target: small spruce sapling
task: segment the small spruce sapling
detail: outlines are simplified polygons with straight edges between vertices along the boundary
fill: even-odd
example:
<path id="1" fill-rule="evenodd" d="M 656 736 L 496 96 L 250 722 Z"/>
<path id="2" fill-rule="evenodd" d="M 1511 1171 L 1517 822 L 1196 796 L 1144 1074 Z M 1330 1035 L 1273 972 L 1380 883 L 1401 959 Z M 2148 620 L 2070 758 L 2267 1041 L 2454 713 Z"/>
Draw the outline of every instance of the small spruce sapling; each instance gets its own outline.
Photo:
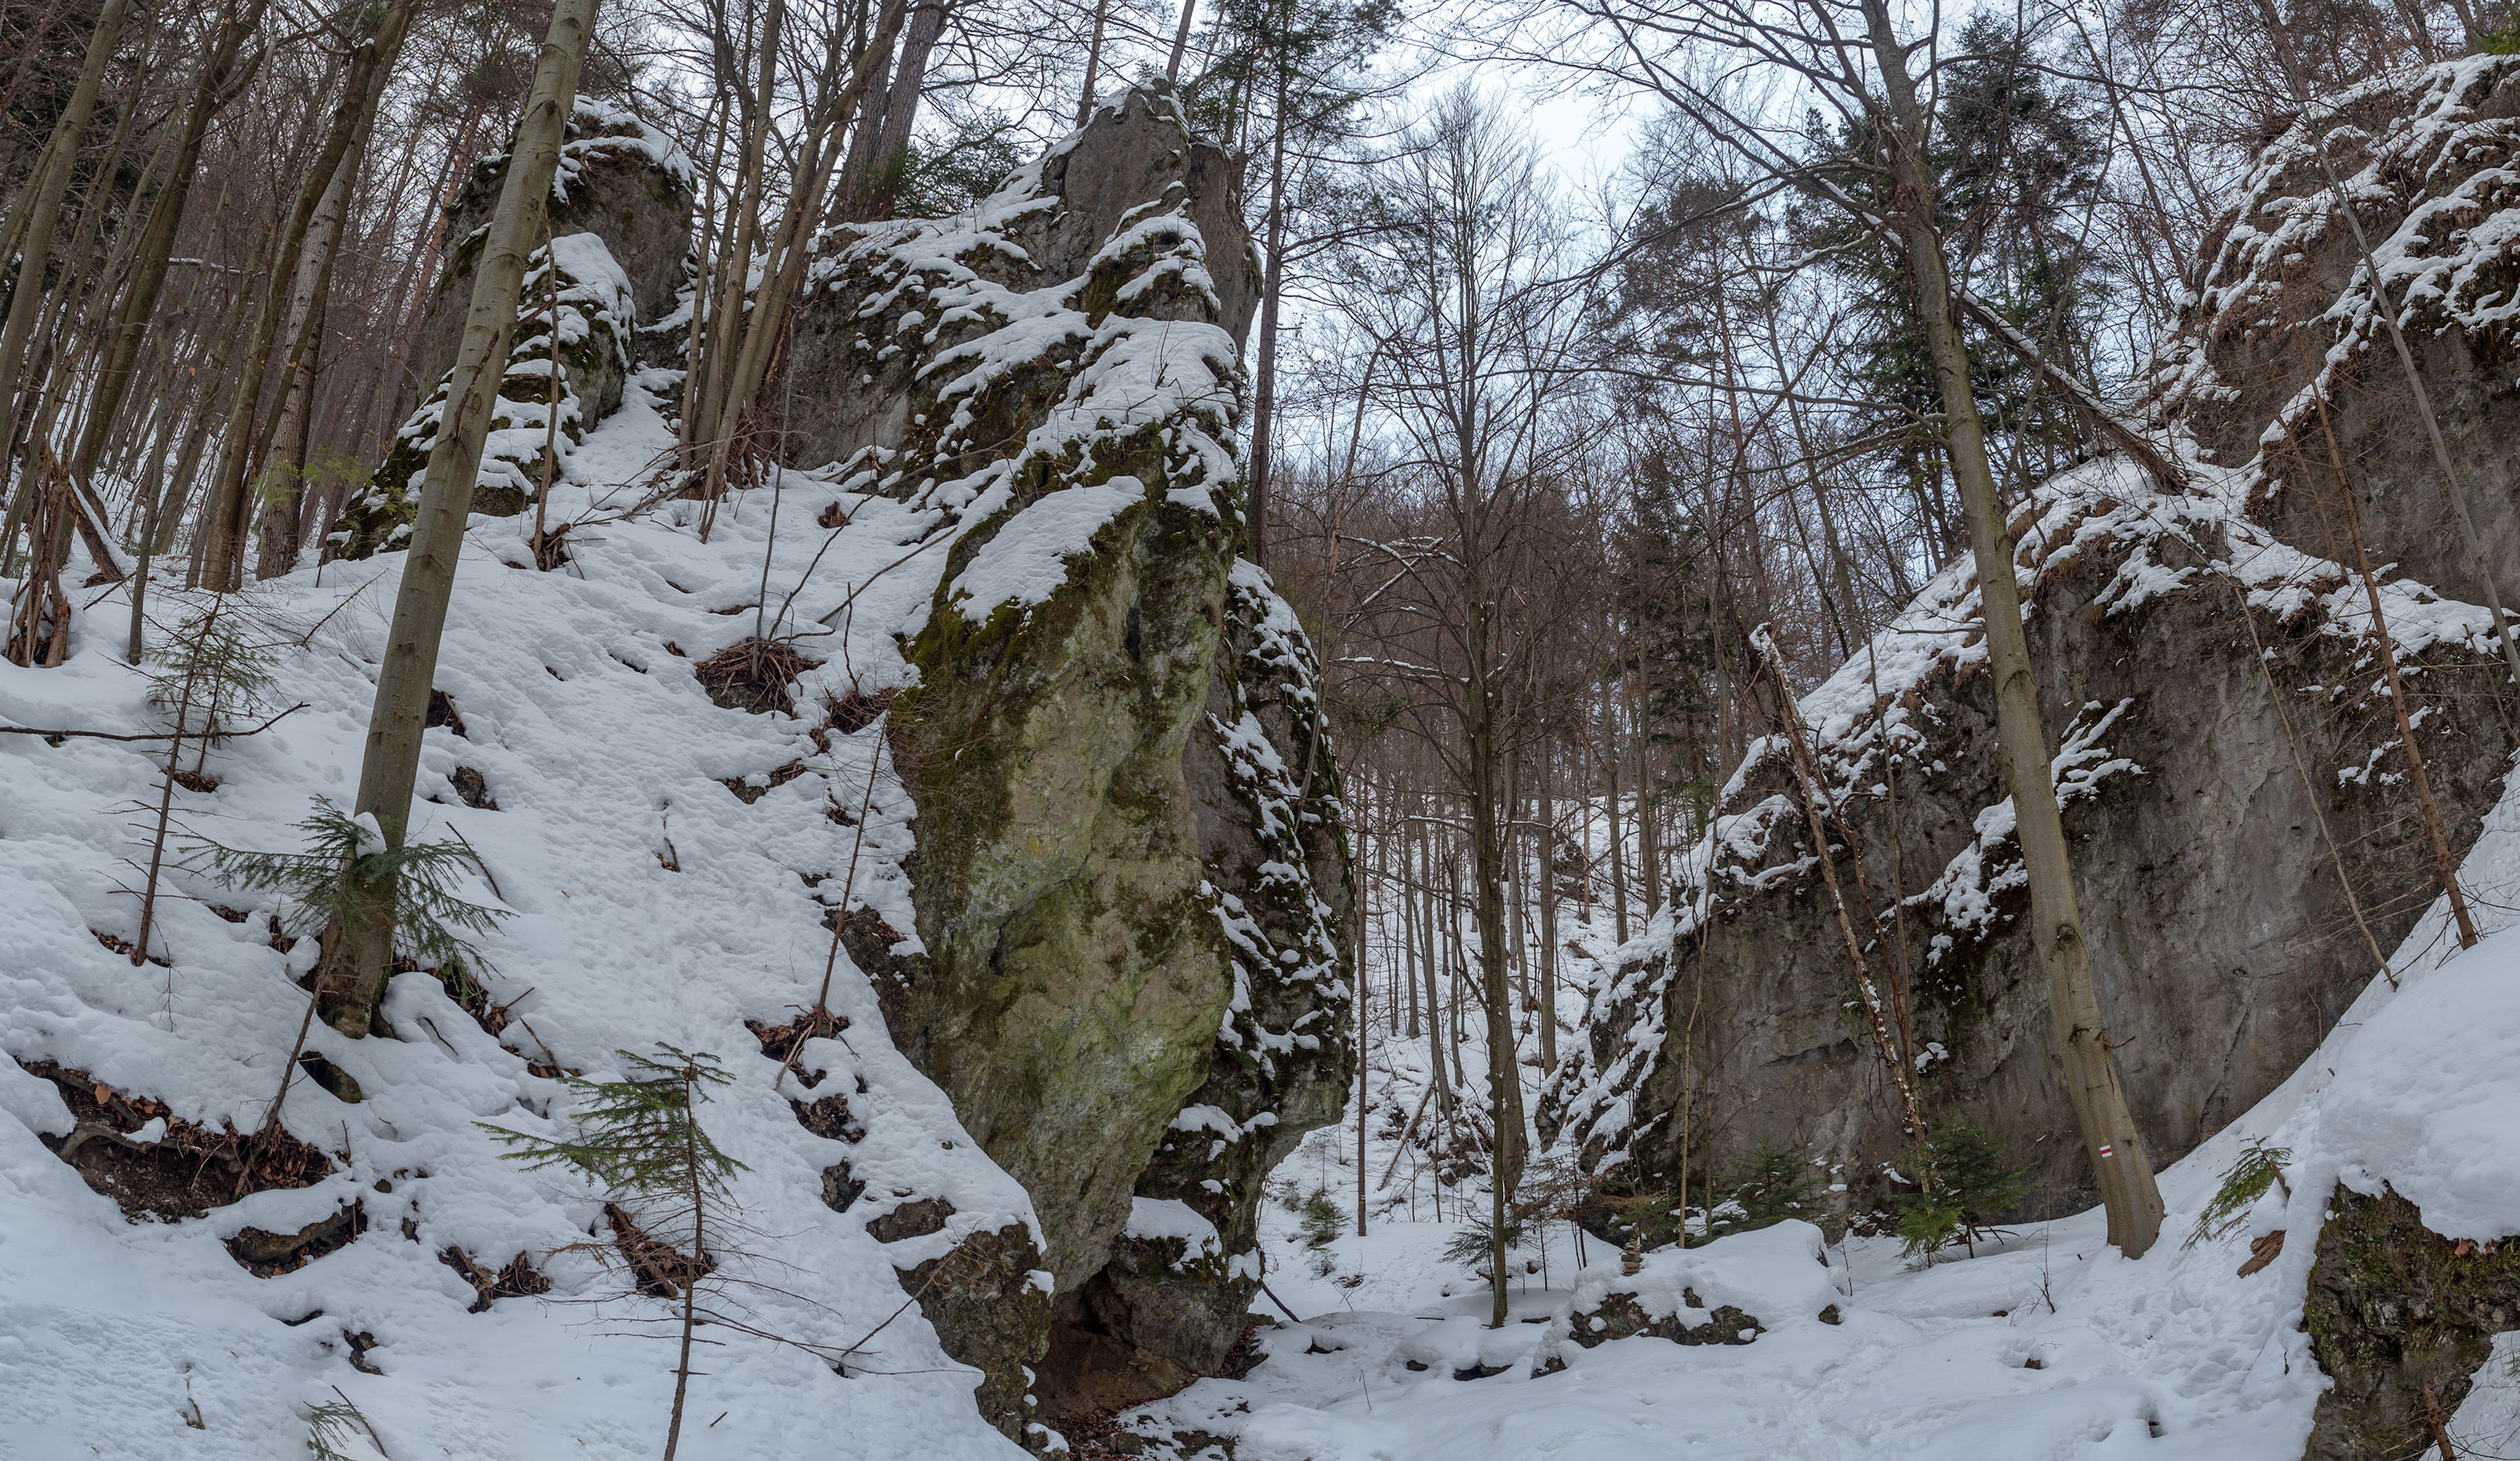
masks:
<path id="1" fill-rule="evenodd" d="M 487 1122 L 475 1123 L 511 1149 L 505 1155 L 534 1168 L 563 1166 L 576 1170 L 614 1202 L 636 1208 L 643 1232 L 688 1230 L 691 1246 L 674 1274 L 656 1274 L 680 1300 L 680 1351 L 664 1459 L 673 1461 L 685 1409 L 698 1308 L 698 1281 L 712 1265 L 706 1244 L 712 1214 L 723 1226 L 731 1210 L 730 1179 L 745 1166 L 718 1148 L 699 1123 L 696 1109 L 713 1087 L 732 1083 L 712 1054 L 686 1051 L 659 1042 L 652 1057 L 616 1050 L 627 1074 L 615 1081 L 567 1076 L 562 1081 L 580 1100 L 575 1140 L 541 1139 Z"/>
<path id="2" fill-rule="evenodd" d="M 1328 1245 L 1342 1234 L 1345 1226 L 1343 1215 L 1323 1187 L 1316 1187 L 1304 1200 L 1298 1211 L 1298 1227 L 1308 1249 L 1314 1251 L 1312 1265 L 1316 1277 L 1328 1278 L 1335 1269 L 1336 1260 L 1327 1250 Z"/>
<path id="3" fill-rule="evenodd" d="M 198 790 L 209 748 L 243 718 L 262 709 L 274 681 L 275 644 L 252 634 L 256 621 L 222 595 L 212 595 L 204 607 L 181 619 L 164 647 L 148 656 L 149 702 L 168 722 L 169 737 L 143 889 L 139 931 L 129 957 L 135 968 L 145 962 L 152 937 L 176 788 L 189 782 Z M 188 737 L 201 743 L 192 773 L 179 769 Z"/>
<path id="4" fill-rule="evenodd" d="M 305 1417 L 308 1427 L 306 1449 L 319 1461 L 363 1461 L 367 1445 L 373 1445 L 377 1456 L 386 1455 L 373 1426 L 361 1409 L 336 1390 L 337 1400 L 307 1403 Z"/>
<path id="5" fill-rule="evenodd" d="M 1893 1199 L 1902 1210 L 1897 1227 L 1907 1256 L 1930 1261 L 1933 1254 L 1957 1242 L 1966 1247 L 1973 1257 L 1976 1239 L 2002 1232 L 1990 1221 L 1990 1214 L 2015 1205 L 2025 1168 L 2005 1168 L 2003 1148 L 1980 1126 L 1949 1122 L 1934 1129 L 1925 1143 L 1922 1192 L 1899 1195 Z"/>
<path id="6" fill-rule="evenodd" d="M 472 849 L 460 843 L 417 843 L 388 849 L 372 816 L 349 817 L 328 799 L 318 797 L 311 816 L 296 825 L 307 841 L 302 851 L 281 852 L 237 848 L 204 839 L 194 839 L 184 850 L 187 865 L 234 890 L 279 893 L 283 910 L 276 916 L 283 932 L 301 936 L 338 925 L 333 920 L 369 911 L 379 900 L 392 900 L 400 912 L 394 926 L 398 948 L 422 967 L 445 969 L 469 958 L 479 964 L 472 939 L 490 931 L 509 912 L 464 898 L 455 891 L 455 879 L 466 870 L 483 872 Z M 276 1128 L 316 1011 L 326 998 L 326 980 L 319 976 L 255 1147 L 256 1155 Z M 240 1187 L 249 1178 L 254 1159 L 249 1154 Z"/>
<path id="7" fill-rule="evenodd" d="M 2226 1171 L 2212 1200 L 2207 1205 L 2182 1249 L 2192 1249 L 2201 1242 L 2217 1239 L 2243 1220 L 2249 1210 L 2270 1187 L 2281 1183 L 2288 1197 L 2291 1190 L 2280 1169 L 2292 1157 L 2289 1149 L 2269 1146 L 2262 1138 L 2248 1138 L 2237 1161 Z"/>
<path id="8" fill-rule="evenodd" d="M 1728 1195 L 1708 1216 L 1706 1239 L 1758 1230 L 1791 1218 L 1816 1219 L 1820 1210 L 1820 1179 L 1808 1155 L 1798 1148 L 1778 1143 L 1762 1143 L 1728 1174 Z"/>
<path id="9" fill-rule="evenodd" d="M 1443 1252 L 1444 1258 L 1462 1267 L 1483 1278 L 1491 1277 L 1488 1266 L 1500 1251 L 1508 1254 L 1520 1249 L 1525 1237 L 1523 1217 L 1512 1209 L 1508 1209 L 1503 1229 L 1501 1247 L 1489 1213 L 1472 1210 L 1461 1228 L 1447 1244 Z"/>

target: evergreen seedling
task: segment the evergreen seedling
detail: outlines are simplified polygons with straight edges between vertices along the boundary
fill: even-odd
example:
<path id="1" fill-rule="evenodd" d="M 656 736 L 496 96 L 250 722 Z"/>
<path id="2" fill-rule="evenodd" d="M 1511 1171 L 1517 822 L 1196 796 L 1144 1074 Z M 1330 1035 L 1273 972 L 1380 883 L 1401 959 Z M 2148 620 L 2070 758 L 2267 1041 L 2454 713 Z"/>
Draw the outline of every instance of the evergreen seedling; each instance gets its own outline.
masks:
<path id="1" fill-rule="evenodd" d="M 2198 1243 L 2220 1236 L 2237 1223 L 2270 1187 L 2283 1181 L 2280 1167 L 2291 1159 L 2290 1149 L 2271 1147 L 2260 1138 L 2249 1138 L 2236 1162 L 2226 1171 L 2213 1199 L 2208 1203 L 2182 1248 L 2194 1248 Z"/>
<path id="2" fill-rule="evenodd" d="M 1447 1244 L 1443 1252 L 1444 1259 L 1483 1275 L 1487 1273 L 1486 1265 L 1494 1260 L 1500 1252 L 1509 1253 L 1520 1247 L 1524 1237 L 1524 1226 L 1521 1217 L 1509 1210 L 1502 1233 L 1502 1245 L 1488 1213 L 1474 1211 L 1465 1220 L 1462 1229 Z"/>
<path id="3" fill-rule="evenodd" d="M 1327 1251 L 1328 1245 L 1340 1236 L 1344 1228 L 1342 1215 L 1324 1188 L 1316 1187 L 1304 1200 L 1298 1212 L 1299 1230 L 1308 1248 L 1314 1251 L 1312 1265 L 1316 1277 L 1328 1278 L 1336 1267 L 1335 1258 Z"/>
<path id="4" fill-rule="evenodd" d="M 424 843 L 388 849 L 371 818 L 350 818 L 329 799 L 318 797 L 312 816 L 296 825 L 306 837 L 306 848 L 295 852 L 255 851 L 197 838 L 187 849 L 187 861 L 232 889 L 280 893 L 284 908 L 276 917 L 283 931 L 302 934 L 342 927 L 341 917 L 398 904 L 402 916 L 394 923 L 398 943 L 422 966 L 443 968 L 472 955 L 472 936 L 488 932 L 507 911 L 466 900 L 453 890 L 452 880 L 465 868 L 481 871 L 472 849 L 459 843 Z M 256 1153 L 277 1123 L 315 1012 L 328 991 L 320 976 L 255 1147 Z M 240 1179 L 240 1194 L 251 1174 L 251 1155 Z"/>
<path id="5" fill-rule="evenodd" d="M 1709 1238 L 1761 1229 L 1791 1218 L 1812 1219 L 1818 1215 L 1820 1181 L 1809 1157 L 1797 1147 L 1763 1142 L 1728 1175 L 1729 1196 L 1710 1213 Z"/>
<path id="6" fill-rule="evenodd" d="M 454 882 L 464 871 L 484 872 L 473 850 L 460 842 L 416 843 L 388 848 L 371 817 L 352 818 L 328 799 L 318 797 L 312 816 L 296 825 L 308 842 L 303 851 L 276 852 L 236 848 L 197 838 L 187 849 L 188 862 L 236 890 L 274 891 L 284 898 L 283 930 L 307 934 L 355 921 L 381 907 L 392 912 L 396 950 L 423 968 L 442 968 L 461 959 L 479 961 L 472 940 L 492 930 L 508 911 L 469 900 L 455 892 Z"/>
<path id="7" fill-rule="evenodd" d="M 364 1434 L 367 1440 L 376 1445 L 378 1454 L 383 1455 L 382 1443 L 377 1441 L 373 1426 L 354 1403 L 343 1397 L 336 1401 L 314 1402 L 305 1407 L 308 1430 L 306 1448 L 319 1461 L 360 1461 L 355 1452 L 343 1449 L 344 1444 L 356 1446 Z"/>
<path id="8" fill-rule="evenodd" d="M 1299 1228 L 1307 1247 L 1317 1249 L 1325 1247 L 1340 1235 L 1344 1227 L 1342 1215 L 1324 1188 L 1317 1187 L 1304 1200 L 1299 1212 Z"/>
<path id="9" fill-rule="evenodd" d="M 1909 1257 L 1930 1259 L 1933 1254 L 1956 1242 L 1965 1245 L 1973 1257 L 1975 1239 L 2000 1232 L 1989 1216 L 2017 1203 L 2023 1168 L 2005 1168 L 2003 1149 L 1981 1127 L 1953 1123 L 1936 1128 L 1924 1144 L 1923 1192 L 1895 1198 L 1902 1210 L 1897 1229 Z"/>
<path id="10" fill-rule="evenodd" d="M 573 1169 L 613 1200 L 633 1204 L 678 1227 L 687 1218 L 692 1250 L 671 1284 L 681 1303 L 681 1347 L 664 1461 L 674 1457 L 685 1408 L 696 1321 L 698 1278 L 708 1268 L 707 1220 L 713 1210 L 723 1217 L 730 1205 L 729 1181 L 745 1166 L 717 1147 L 698 1120 L 696 1109 L 713 1087 L 732 1083 L 711 1054 L 689 1052 L 659 1042 L 652 1057 L 616 1050 L 627 1073 L 616 1081 L 564 1076 L 563 1082 L 581 1102 L 573 1141 L 533 1137 L 489 1123 L 477 1123 L 510 1149 L 505 1155 L 534 1168 L 561 1166 Z"/>
<path id="11" fill-rule="evenodd" d="M 149 657 L 149 701 L 169 724 L 169 739 L 143 890 L 139 932 L 129 957 L 135 967 L 144 962 L 153 936 L 158 890 L 169 832 L 174 790 L 188 778 L 179 768 L 188 736 L 201 742 L 191 781 L 198 787 L 210 746 L 230 730 L 235 720 L 261 710 L 274 681 L 275 645 L 248 633 L 253 622 L 221 596 L 212 596 L 205 608 L 183 618 L 165 646 Z"/>

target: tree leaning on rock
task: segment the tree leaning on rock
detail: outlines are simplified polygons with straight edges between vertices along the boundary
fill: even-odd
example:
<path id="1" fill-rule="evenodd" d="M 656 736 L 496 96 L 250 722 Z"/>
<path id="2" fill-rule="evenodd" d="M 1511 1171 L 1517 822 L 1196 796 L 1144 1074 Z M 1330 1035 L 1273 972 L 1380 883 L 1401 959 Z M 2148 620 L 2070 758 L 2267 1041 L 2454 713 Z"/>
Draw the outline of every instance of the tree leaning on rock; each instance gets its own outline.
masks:
<path id="1" fill-rule="evenodd" d="M 2039 968 L 2048 981 L 2051 1016 L 2067 1088 L 2107 1213 L 2107 1241 L 2133 1259 L 2147 1251 L 2158 1235 L 2165 1209 L 2123 1089 L 2101 1014 L 2081 921 L 2022 618 L 2013 557 L 1971 381 L 1970 359 L 1936 220 L 1938 189 L 1926 160 L 1928 124 L 1885 0 L 1863 0 L 1868 39 L 1881 77 L 1889 162 L 1900 206 L 1888 222 L 1904 245 L 1919 332 L 1929 352 L 1943 406 L 1948 465 L 1959 494 L 1977 573 L 1998 725 L 1999 757 L 2011 800 L 2031 896 L 2031 936 Z"/>
<path id="2" fill-rule="evenodd" d="M 374 814 L 390 849 L 403 847 L 434 670 L 484 442 L 504 376 L 524 270 L 540 232 L 599 0 L 558 0 L 476 275 L 440 434 L 428 458 L 367 735 L 354 812 Z M 319 986 L 327 1021 L 351 1036 L 367 1034 L 391 967 L 393 909 L 389 894 L 327 930 Z"/>

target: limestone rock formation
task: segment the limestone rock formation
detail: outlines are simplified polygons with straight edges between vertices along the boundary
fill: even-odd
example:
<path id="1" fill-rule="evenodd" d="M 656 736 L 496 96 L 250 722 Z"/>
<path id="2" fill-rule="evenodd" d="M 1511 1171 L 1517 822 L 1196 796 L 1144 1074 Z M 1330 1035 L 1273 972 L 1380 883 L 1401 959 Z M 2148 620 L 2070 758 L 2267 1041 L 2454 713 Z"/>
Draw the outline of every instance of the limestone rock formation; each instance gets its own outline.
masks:
<path id="1" fill-rule="evenodd" d="M 562 151 L 546 221 L 554 238 L 585 233 L 600 237 L 616 264 L 637 322 L 651 328 L 670 319 L 686 287 L 695 204 L 691 163 L 666 140 L 633 115 L 597 101 L 579 101 Z M 404 418 L 440 381 L 457 354 L 484 232 L 505 177 L 505 154 L 475 162 L 442 223 L 445 254 L 413 344 L 413 368 L 396 402 Z M 592 397 L 589 424 L 618 407 L 618 384 Z"/>
<path id="2" fill-rule="evenodd" d="M 2320 413 L 2307 387 L 2317 369 L 2371 558 L 2456 599 L 2484 602 L 2473 559 L 2453 525 L 2414 400 L 2371 299 L 2362 252 L 2331 196 L 2319 153 L 2350 195 L 2420 369 L 2506 608 L 2520 607 L 2520 460 L 2509 447 L 2520 435 L 2520 332 L 2509 303 L 2520 283 L 2520 254 L 2505 234 L 2520 198 L 2510 165 L 2520 148 L 2520 58 L 2479 56 L 2356 87 L 2270 146 L 2237 204 L 2206 241 L 2204 277 L 2156 371 L 2155 389 L 2209 460 L 2238 468 L 2255 460 L 2328 463 Z M 2351 561 L 2332 477 L 2324 493 L 2285 489 L 2286 470 L 2272 465 L 2256 485 L 2250 513 L 2287 542 Z"/>
<path id="3" fill-rule="evenodd" d="M 548 214 L 548 243 L 528 268 L 472 511 L 506 517 L 528 511 L 554 463 L 551 448 L 576 442 L 621 405 L 629 375 L 669 342 L 642 326 L 670 321 L 690 248 L 693 201 L 687 160 L 633 116 L 584 102 L 573 116 Z M 450 246 L 414 346 L 417 368 L 410 384 L 427 391 L 415 409 L 406 402 L 392 447 L 362 491 L 348 500 L 324 548 L 327 558 L 361 558 L 399 543 L 417 510 L 416 489 L 437 435 L 490 213 L 505 176 L 502 156 L 477 164 L 445 222 Z"/>
<path id="4" fill-rule="evenodd" d="M 2361 92 L 2272 147 L 2155 381 L 2155 418 L 2204 454 L 2188 491 L 2165 492 L 2117 460 L 2092 462 L 2033 490 L 2014 518 L 2026 616 L 2106 1023 L 2151 1158 L 2171 1162 L 2265 1095 L 2305 1058 L 2440 889 L 2380 668 L 2327 431 L 2332 428 L 2374 566 L 2400 565 L 2381 594 L 2452 851 L 2464 851 L 2498 793 L 2513 744 L 2488 615 L 2451 596 L 2476 592 L 2445 490 L 2329 206 L 2306 129 L 2360 117 L 2380 140 L 2340 131 L 2334 153 L 2393 271 L 2392 297 L 2412 292 L 2434 390 L 2458 440 L 2480 525 L 2520 523 L 2499 413 L 2520 412 L 2496 291 L 2520 273 L 2520 253 L 2472 224 L 2508 205 L 2506 118 L 2520 107 L 2520 66 L 2479 60 L 2426 73 L 2402 93 Z M 1763 1141 L 1808 1149 L 1863 1207 L 1914 1159 L 1887 1072 L 1908 1064 L 1930 1110 L 1986 1126 L 2032 1174 L 2021 1216 L 2067 1212 L 2094 1201 L 2028 947 L 2010 926 L 2027 899 L 1995 749 L 1973 577 L 1963 560 L 1799 708 L 1825 783 L 1824 823 L 1890 1038 L 1877 1038 L 1830 905 L 1780 734 L 1758 743 L 1685 866 L 1677 901 L 1595 996 L 1592 1042 L 1563 1069 L 1541 1113 L 1544 1129 L 1639 1191 L 1701 1184 Z"/>
<path id="5" fill-rule="evenodd" d="M 967 1128 L 1033 1195 L 1058 1298 L 1038 1393 L 1052 1414 L 1159 1394 L 1216 1367 L 1241 1333 L 1257 1273 L 1254 1215 L 1263 1174 L 1306 1131 L 1336 1119 L 1345 1077 L 1349 880 L 1335 768 L 1323 740 L 1310 648 L 1263 573 L 1236 560 L 1238 466 L 1226 445 L 1241 406 L 1237 347 L 1254 294 L 1231 164 L 1190 134 L 1166 93 L 1132 91 L 969 215 L 852 227 L 827 250 L 797 322 L 788 451 L 799 466 L 836 459 L 846 481 L 945 510 L 955 522 L 927 620 L 907 651 L 921 677 L 893 708 L 892 746 L 919 806 L 915 941 L 856 927 L 851 951 L 878 982 L 896 1043 L 951 1095 Z"/>

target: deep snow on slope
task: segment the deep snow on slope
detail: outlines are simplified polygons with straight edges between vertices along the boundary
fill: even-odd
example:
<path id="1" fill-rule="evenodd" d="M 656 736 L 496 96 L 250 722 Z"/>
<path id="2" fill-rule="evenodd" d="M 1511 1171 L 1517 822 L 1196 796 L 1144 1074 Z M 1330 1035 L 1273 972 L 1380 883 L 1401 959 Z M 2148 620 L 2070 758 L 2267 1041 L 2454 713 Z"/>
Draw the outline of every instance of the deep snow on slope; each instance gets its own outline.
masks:
<path id="1" fill-rule="evenodd" d="M 465 726 L 428 732 L 412 838 L 469 840 L 496 882 L 465 890 L 516 913 L 480 944 L 490 996 L 516 1018 L 495 1039 L 425 973 L 397 976 L 385 1011 L 397 1039 L 348 1040 L 316 1024 L 309 1046 L 364 1088 L 353 1105 L 300 1078 L 285 1104 L 287 1130 L 332 1156 L 334 1173 L 309 1188 L 256 1193 L 202 1219 L 129 1222 L 36 1139 L 69 1127 L 53 1086 L 0 1061 L 0 1430 L 15 1456 L 272 1456 L 300 1448 L 305 1405 L 347 1395 L 395 1456 L 641 1456 L 661 1445 L 673 1359 L 655 1300 L 588 1302 L 622 1286 L 567 1247 L 603 1225 L 598 1200 L 571 1178 L 504 1162 L 476 1119 L 559 1134 L 565 1093 L 527 1060 L 606 1074 L 659 1041 L 717 1054 L 737 1079 L 701 1111 L 705 1127 L 747 1169 L 735 1182 L 751 1258 L 720 1253 L 758 1327 L 833 1351 L 856 1344 L 903 1304 L 895 1271 L 940 1256 L 968 1232 L 1031 1218 L 1028 1198 L 970 1143 L 941 1094 L 889 1046 L 872 991 L 821 921 L 842 895 L 906 930 L 910 806 L 878 754 L 883 723 L 819 732 L 826 699 L 903 683 L 893 635 L 926 612 L 935 572 L 881 571 L 939 518 L 793 475 L 776 492 L 782 526 L 766 567 L 773 616 L 789 590 L 806 624 L 856 593 L 848 633 L 809 638 L 796 717 L 719 708 L 693 666 L 753 631 L 774 492 L 732 502 L 702 546 L 690 504 L 572 531 L 567 569 L 533 573 L 525 520 L 473 520 L 437 680 Z M 144 799 L 154 807 L 161 747 L 10 735 L 0 742 L 0 1046 L 20 1062 L 52 1061 L 212 1129 L 258 1127 L 304 1009 L 308 940 L 287 955 L 270 946 L 271 900 L 170 870 L 150 966 L 135 968 L 97 936 L 135 936 Z M 302 571 L 253 591 L 249 610 L 285 631 L 272 706 L 308 708 L 210 753 L 214 792 L 176 791 L 177 829 L 239 847 L 293 849 L 315 795 L 349 800 L 400 555 Z M 837 1455 L 1012 1455 L 969 1403 L 975 1373 L 946 1358 L 915 1308 L 877 1333 L 838 1374 L 816 1353 L 714 1329 L 683 1444 L 695 1456 L 786 1455 L 803 1431 Z M 80 618 L 74 658 L 56 671 L 0 666 L 0 717 L 10 724 L 145 734 L 160 726 L 118 650 L 118 598 Z M 554 518 L 602 519 L 669 438 L 643 388 L 574 456 Z M 289 1232 L 358 1201 L 365 1236 L 291 1273 L 253 1278 L 220 1245 L 243 1226 Z M 796 1068 L 826 1073 L 810 1092 L 760 1051 L 744 1022 L 783 1026 L 813 1005 L 828 969 L 841 1033 L 806 1044 Z M 555 1288 L 469 1313 L 476 1294 L 438 1255 L 456 1246 L 492 1271 L 524 1253 Z M 885 1246 L 864 1224 L 910 1194 L 954 1204 L 945 1231 Z M 852 1144 L 808 1132 L 788 1103 L 839 1093 L 866 1134 Z M 845 1215 L 824 1206 L 822 1170 L 844 1159 L 870 1195 Z M 468 806 L 448 778 L 474 769 L 497 809 Z M 835 502 L 851 515 L 836 533 L 813 525 Z M 874 777 L 862 855 L 852 825 Z"/>
<path id="2" fill-rule="evenodd" d="M 2391 961 L 2400 984 L 2376 978 L 2312 1061 L 2245 1117 L 2160 1175 L 2170 1213 L 2162 1241 L 2139 1262 L 2107 1248 L 2098 1210 L 2037 1225 L 1917 1271 L 1892 1239 L 1853 1237 L 1832 1248 L 1802 1222 L 1647 1255 L 1639 1278 L 1618 1281 L 1618 1254 L 1588 1239 L 1580 1268 L 1568 1227 L 1550 1228 L 1551 1281 L 1517 1273 L 1512 1324 L 1488 1332 L 1484 1284 L 1441 1256 L 1459 1222 L 1436 1223 L 1421 1190 L 1416 1213 L 1378 1181 L 1394 1151 L 1379 1116 L 1369 1132 L 1370 1235 L 1353 1236 L 1356 1124 L 1317 1133 L 1277 1174 L 1289 1195 L 1324 1188 L 1348 1216 L 1342 1237 L 1309 1248 L 1291 1209 L 1272 1208 L 1265 1223 L 1272 1288 L 1305 1322 L 1263 1313 L 1259 1364 L 1240 1380 L 1212 1379 L 1124 1419 L 1156 1454 L 1214 1457 L 1231 1438 L 1237 1461 L 1450 1461 L 1461 1457 L 1677 1458 L 2096 1458 L 2122 1455 L 2222 1461 L 2288 1461 L 2300 1455 L 2324 1380 L 2299 1323 L 2319 1222 L 2335 1183 L 2372 1195 L 2385 1183 L 2422 1208 L 2426 1224 L 2446 1237 L 2498 1238 L 2520 1229 L 2520 792 L 2507 792 L 2462 870 L 2490 933 L 2461 952 L 2439 900 Z M 1688 1289 L 1704 1307 L 1734 1303 L 1764 1329 L 1749 1345 L 1685 1347 L 1647 1336 L 1580 1347 L 1571 1333 L 1613 1283 L 1670 1306 Z M 2464 1455 L 2520 1454 L 2520 1335 L 2504 1335 L 2449 1430 Z M 2250 1138 L 2291 1149 L 2285 1179 L 2230 1231 L 2182 1248 L 2225 1172 Z M 1422 1047 L 1390 1044 L 1376 1073 L 1407 1098 L 1423 1077 Z M 2271 1267 L 2238 1277 L 2252 1240 L 2282 1227 L 2290 1239 Z"/>

